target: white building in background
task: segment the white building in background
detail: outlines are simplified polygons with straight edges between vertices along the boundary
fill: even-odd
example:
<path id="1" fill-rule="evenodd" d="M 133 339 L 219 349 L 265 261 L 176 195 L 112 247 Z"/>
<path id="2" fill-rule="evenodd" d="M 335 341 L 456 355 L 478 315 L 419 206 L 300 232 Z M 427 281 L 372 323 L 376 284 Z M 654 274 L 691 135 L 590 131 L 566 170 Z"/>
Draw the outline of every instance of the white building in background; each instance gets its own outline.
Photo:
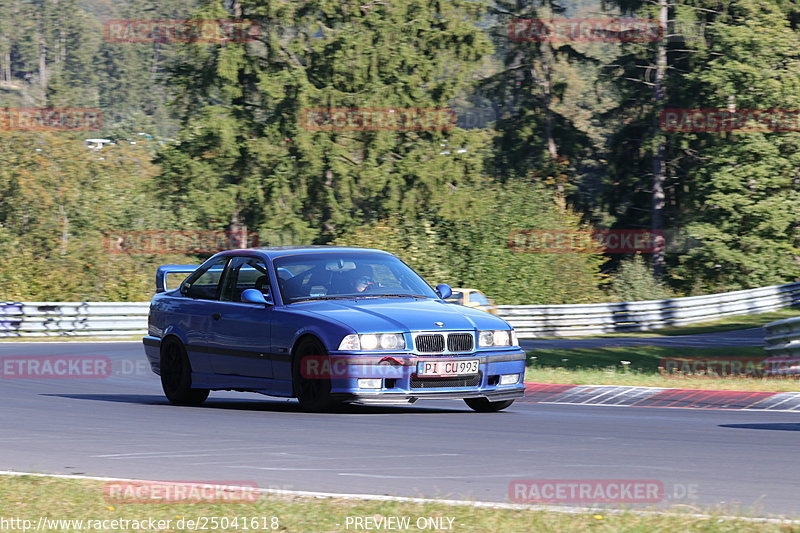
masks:
<path id="1" fill-rule="evenodd" d="M 86 144 L 88 148 L 95 150 L 99 150 L 103 148 L 106 144 L 112 144 L 112 140 L 108 139 L 102 139 L 97 138 L 93 139 L 85 139 Z"/>

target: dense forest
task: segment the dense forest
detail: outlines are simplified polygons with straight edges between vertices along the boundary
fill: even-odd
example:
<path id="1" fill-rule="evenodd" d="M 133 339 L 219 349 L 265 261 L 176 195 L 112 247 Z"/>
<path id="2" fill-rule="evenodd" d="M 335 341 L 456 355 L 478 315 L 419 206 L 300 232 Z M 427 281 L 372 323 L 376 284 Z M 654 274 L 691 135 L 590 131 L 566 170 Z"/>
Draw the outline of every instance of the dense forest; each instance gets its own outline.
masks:
<path id="1" fill-rule="evenodd" d="M 109 248 L 110 234 L 207 231 L 249 236 L 263 245 L 340 244 L 376 247 L 395 252 L 432 282 L 479 288 L 500 303 L 565 303 L 645 299 L 733 290 L 796 280 L 800 266 L 800 126 L 790 123 L 800 109 L 800 5 L 793 0 L 627 0 L 563 2 L 540 0 L 22 0 L 0 3 L 0 153 L 0 300 L 146 300 L 152 292 L 156 264 L 198 262 L 216 250 Z M 595 246 L 564 253 L 535 252 L 510 246 L 510 235 L 522 229 L 572 232 L 649 230 L 664 236 L 663 246 L 643 253 L 614 253 Z M 122 21 L 247 21 L 252 31 L 243 38 L 111 38 L 110 24 Z M 530 21 L 567 20 L 640 20 L 660 31 L 639 38 L 544 36 Z M 728 111 L 764 110 L 785 115 L 781 127 L 744 122 L 738 127 L 665 127 L 665 118 L 696 109 Z M 361 121 L 333 128 L 324 110 L 435 110 L 441 122 L 425 126 L 368 127 Z M 8 118 L 20 109 L 99 109 L 103 123 L 90 130 L 21 127 Z M 90 147 L 87 138 L 112 141 Z"/>

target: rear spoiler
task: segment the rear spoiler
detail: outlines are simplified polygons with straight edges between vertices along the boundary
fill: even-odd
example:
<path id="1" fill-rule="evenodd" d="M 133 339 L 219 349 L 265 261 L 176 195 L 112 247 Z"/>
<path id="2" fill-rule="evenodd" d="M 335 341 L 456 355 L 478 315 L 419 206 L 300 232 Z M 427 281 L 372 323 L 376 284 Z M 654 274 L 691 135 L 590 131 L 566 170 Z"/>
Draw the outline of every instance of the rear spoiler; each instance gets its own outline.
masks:
<path id="1" fill-rule="evenodd" d="M 173 273 L 184 273 L 189 274 L 195 271 L 200 265 L 163 265 L 158 267 L 156 274 L 156 293 L 164 292 L 167 290 L 166 281 L 167 275 Z"/>

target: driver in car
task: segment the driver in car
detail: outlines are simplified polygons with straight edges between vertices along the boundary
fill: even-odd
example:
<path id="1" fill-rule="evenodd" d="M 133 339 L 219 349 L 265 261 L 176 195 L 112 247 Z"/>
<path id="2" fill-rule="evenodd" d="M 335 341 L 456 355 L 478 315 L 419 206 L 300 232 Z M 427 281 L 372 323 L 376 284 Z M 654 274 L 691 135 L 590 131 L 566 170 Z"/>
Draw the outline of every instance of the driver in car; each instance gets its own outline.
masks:
<path id="1" fill-rule="evenodd" d="M 372 279 L 366 276 L 361 276 L 355 279 L 354 288 L 356 292 L 364 292 L 371 286 L 375 284 Z"/>

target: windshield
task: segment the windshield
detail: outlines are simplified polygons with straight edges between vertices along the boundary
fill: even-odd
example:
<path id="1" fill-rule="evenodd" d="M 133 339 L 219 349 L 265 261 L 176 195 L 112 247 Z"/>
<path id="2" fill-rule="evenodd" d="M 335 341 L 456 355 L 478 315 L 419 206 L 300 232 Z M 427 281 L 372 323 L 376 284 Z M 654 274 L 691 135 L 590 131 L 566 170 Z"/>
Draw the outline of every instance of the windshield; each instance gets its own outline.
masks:
<path id="1" fill-rule="evenodd" d="M 479 305 L 491 305 L 491 303 L 486 296 L 479 292 L 473 292 L 470 296 L 471 301 Z"/>
<path id="2" fill-rule="evenodd" d="M 316 299 L 397 297 L 409 296 L 431 298 L 439 298 L 432 288 L 413 270 L 394 256 L 367 252 L 302 254 L 280 257 L 273 261 L 279 280 L 279 287 L 284 303 L 291 303 L 305 300 Z"/>

